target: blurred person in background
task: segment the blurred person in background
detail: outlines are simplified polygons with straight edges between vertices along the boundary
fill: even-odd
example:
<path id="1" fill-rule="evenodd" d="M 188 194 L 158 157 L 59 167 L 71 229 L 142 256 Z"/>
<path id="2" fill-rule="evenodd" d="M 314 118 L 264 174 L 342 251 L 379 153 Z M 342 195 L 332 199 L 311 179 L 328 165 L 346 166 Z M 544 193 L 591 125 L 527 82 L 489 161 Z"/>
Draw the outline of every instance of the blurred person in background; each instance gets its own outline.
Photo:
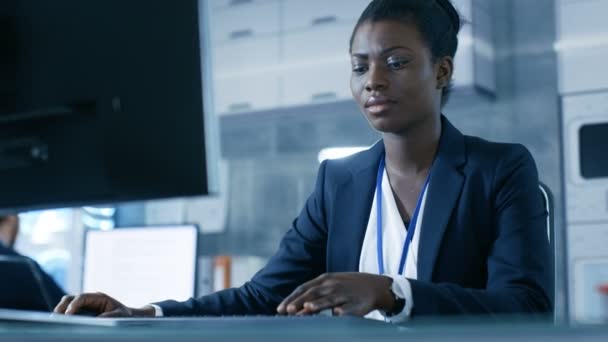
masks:
<path id="1" fill-rule="evenodd" d="M 8 215 L 6 216 L 0 216 L 0 248 L 5 247 L 11 248 L 14 246 L 19 230 L 19 219 L 17 215 Z"/>
<path id="2" fill-rule="evenodd" d="M 0 216 L 0 256 L 25 257 L 15 251 L 13 248 L 17 239 L 19 231 L 19 217 L 16 215 L 8 215 L 4 216 Z M 52 301 L 57 302 L 65 295 L 65 291 L 45 272 L 40 267 L 38 263 L 34 262 L 39 271 L 42 276 L 42 283 L 45 287 Z M 0 277 L 1 281 L 11 281 L 11 274 L 2 274 Z"/>

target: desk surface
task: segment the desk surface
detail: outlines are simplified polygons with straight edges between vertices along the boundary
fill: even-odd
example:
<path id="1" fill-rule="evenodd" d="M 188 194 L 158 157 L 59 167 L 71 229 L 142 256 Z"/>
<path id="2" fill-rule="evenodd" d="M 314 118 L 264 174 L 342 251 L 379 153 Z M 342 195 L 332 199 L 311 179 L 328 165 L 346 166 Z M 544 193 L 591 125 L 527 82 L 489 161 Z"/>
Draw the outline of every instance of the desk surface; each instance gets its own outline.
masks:
<path id="1" fill-rule="evenodd" d="M 406 339 L 432 341 L 503 341 L 516 342 L 533 341 L 600 341 L 605 342 L 608 338 L 608 325 L 600 326 L 558 327 L 545 323 L 500 322 L 496 323 L 465 321 L 411 323 L 401 326 L 356 318 L 314 317 L 288 318 L 284 317 L 229 317 L 225 318 L 207 318 L 186 321 L 160 319 L 154 324 L 112 327 L 93 327 L 56 324 L 41 324 L 22 322 L 0 322 L 0 341 L 165 341 L 285 341 L 294 342 L 305 341 L 309 342 L 332 341 L 402 341 Z"/>

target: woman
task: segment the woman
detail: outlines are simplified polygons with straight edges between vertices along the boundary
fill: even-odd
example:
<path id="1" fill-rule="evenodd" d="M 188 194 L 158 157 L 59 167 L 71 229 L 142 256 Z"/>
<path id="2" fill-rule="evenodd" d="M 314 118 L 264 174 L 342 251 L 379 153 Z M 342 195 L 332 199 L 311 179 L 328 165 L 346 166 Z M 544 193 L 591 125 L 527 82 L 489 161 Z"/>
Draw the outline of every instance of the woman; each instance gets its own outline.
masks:
<path id="1" fill-rule="evenodd" d="M 102 293 L 63 298 L 55 311 L 73 314 L 82 309 L 96 310 L 106 316 L 142 316 L 274 314 L 306 315 L 330 309 L 337 315 L 350 314 L 400 322 L 417 315 L 523 313 L 551 312 L 552 280 L 548 243 L 544 227 L 547 214 L 543 207 L 535 164 L 528 151 L 520 145 L 498 144 L 463 135 L 440 114 L 449 94 L 460 19 L 450 0 L 375 0 L 365 9 L 354 30 L 350 46 L 352 65 L 351 92 L 372 127 L 382 133 L 383 139 L 369 150 L 342 160 L 324 162 L 320 167 L 315 190 L 268 264 L 241 288 L 227 290 L 184 302 L 167 301 L 139 309 L 128 308 Z"/>

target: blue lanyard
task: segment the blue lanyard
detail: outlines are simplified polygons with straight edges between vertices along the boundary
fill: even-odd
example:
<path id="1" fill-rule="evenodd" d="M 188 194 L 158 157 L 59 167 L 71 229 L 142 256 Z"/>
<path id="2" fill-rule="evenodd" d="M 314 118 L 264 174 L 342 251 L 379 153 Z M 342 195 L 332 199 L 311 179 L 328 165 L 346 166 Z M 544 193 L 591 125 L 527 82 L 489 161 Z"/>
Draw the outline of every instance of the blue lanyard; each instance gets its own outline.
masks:
<path id="1" fill-rule="evenodd" d="M 377 225 L 377 254 L 379 274 L 384 274 L 383 255 L 383 239 L 382 228 L 383 224 L 382 217 L 382 180 L 385 167 L 385 157 L 382 155 L 380 162 L 377 175 L 376 195 Z M 404 271 L 408 251 L 415 232 L 417 221 L 422 200 L 429 183 L 430 177 L 430 172 L 429 170 L 425 183 L 419 196 L 415 210 L 411 218 L 406 237 L 400 261 L 398 274 L 402 275 Z"/>

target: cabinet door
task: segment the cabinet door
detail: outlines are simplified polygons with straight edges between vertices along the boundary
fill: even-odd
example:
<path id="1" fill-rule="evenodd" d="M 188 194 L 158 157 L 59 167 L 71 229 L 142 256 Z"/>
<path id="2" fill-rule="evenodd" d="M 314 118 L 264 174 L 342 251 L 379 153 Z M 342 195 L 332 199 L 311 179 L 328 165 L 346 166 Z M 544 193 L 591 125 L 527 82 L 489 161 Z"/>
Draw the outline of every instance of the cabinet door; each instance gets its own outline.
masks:
<path id="1" fill-rule="evenodd" d="M 211 40 L 213 45 L 224 42 L 240 39 L 246 39 L 278 34 L 279 30 L 279 5 L 278 1 L 251 1 L 249 2 L 220 8 L 212 9 L 209 18 L 210 22 Z"/>
<path id="2" fill-rule="evenodd" d="M 605 62 L 608 57 L 608 40 L 606 36 L 608 32 L 608 20 L 606 20 L 606 14 L 608 10 L 608 2 L 604 0 L 568 1 L 561 0 L 558 6 L 558 16 L 557 21 L 559 38 L 557 43 L 559 76 L 559 89 L 562 94 L 602 89 L 608 88 L 608 73 L 605 67 Z"/>
<path id="3" fill-rule="evenodd" d="M 213 73 L 221 77 L 235 75 L 248 72 L 259 72 L 266 68 L 273 67 L 279 62 L 279 38 L 270 36 L 265 38 L 236 40 L 231 42 L 217 45 L 212 48 L 212 52 Z"/>
<path id="4" fill-rule="evenodd" d="M 351 73 L 349 60 L 339 58 L 329 62 L 317 63 L 313 63 L 303 66 L 295 67 L 285 71 L 282 76 L 283 90 L 282 88 L 283 97 L 282 106 L 290 106 L 333 101 L 347 99 L 351 98 L 350 85 L 350 75 Z"/>
<path id="5" fill-rule="evenodd" d="M 214 92 L 215 110 L 217 114 L 222 115 L 254 111 L 276 107 L 279 105 L 279 78 L 276 72 L 267 72 L 263 73 L 245 74 L 231 77 L 217 78 L 214 81 Z"/>
<path id="6" fill-rule="evenodd" d="M 558 5 L 558 18 L 557 22 L 558 28 L 558 34 L 561 40 L 574 41 L 584 38 L 594 37 L 599 38 L 604 37 L 608 32 L 608 20 L 606 20 L 606 13 L 608 13 L 608 2 L 604 0 L 565 1 L 563 0 Z"/>
<path id="7" fill-rule="evenodd" d="M 228 7 L 232 7 L 249 5 L 253 5 L 265 2 L 276 2 L 281 0 L 201 0 L 204 1 L 208 1 L 211 9 L 222 9 Z"/>
<path id="8" fill-rule="evenodd" d="M 283 6 L 284 30 L 288 31 L 313 27 L 331 23 L 351 22 L 355 23 L 365 8 L 370 2 L 370 0 L 285 0 Z"/>
<path id="9" fill-rule="evenodd" d="M 284 48 L 283 55 L 285 63 L 290 64 L 308 63 L 320 61 L 328 58 L 341 57 L 349 59 L 349 40 L 353 24 L 334 24 L 323 26 L 315 27 L 305 31 L 296 31 L 283 35 L 283 44 Z"/>
<path id="10" fill-rule="evenodd" d="M 583 92 L 594 90 L 602 90 L 608 88 L 608 73 L 605 67 L 605 63 L 608 58 L 608 44 L 601 46 L 596 46 L 588 48 L 566 49 L 562 51 L 558 54 L 558 59 L 559 75 L 558 79 L 559 87 L 559 92 L 563 94 Z"/>

